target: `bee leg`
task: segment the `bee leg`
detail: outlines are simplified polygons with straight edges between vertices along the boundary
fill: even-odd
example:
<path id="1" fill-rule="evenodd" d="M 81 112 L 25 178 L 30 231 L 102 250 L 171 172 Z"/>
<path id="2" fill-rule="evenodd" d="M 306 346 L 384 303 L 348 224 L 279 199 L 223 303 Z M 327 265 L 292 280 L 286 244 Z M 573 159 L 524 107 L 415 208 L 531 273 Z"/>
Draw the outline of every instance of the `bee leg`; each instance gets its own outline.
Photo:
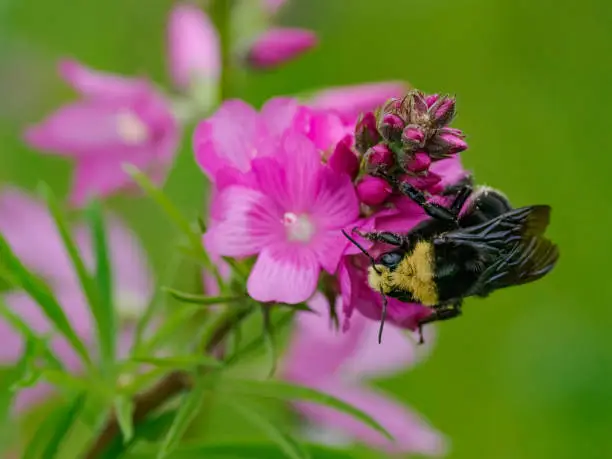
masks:
<path id="1" fill-rule="evenodd" d="M 422 329 L 423 325 L 434 322 L 451 319 L 457 317 L 461 314 L 461 303 L 457 303 L 451 305 L 439 307 L 429 316 L 423 319 L 418 323 L 419 336 L 419 344 L 423 344 L 424 342 L 423 334 Z"/>
<path id="2" fill-rule="evenodd" d="M 450 207 L 450 210 L 455 216 L 457 219 L 463 207 L 467 200 L 471 195 L 473 191 L 472 185 L 467 184 L 457 191 L 455 198 Z"/>
<path id="3" fill-rule="evenodd" d="M 406 242 L 405 238 L 401 235 L 395 233 L 389 232 L 380 231 L 367 232 L 363 233 L 356 229 L 353 229 L 353 232 L 364 238 L 374 242 L 380 242 L 395 246 L 400 247 Z"/>

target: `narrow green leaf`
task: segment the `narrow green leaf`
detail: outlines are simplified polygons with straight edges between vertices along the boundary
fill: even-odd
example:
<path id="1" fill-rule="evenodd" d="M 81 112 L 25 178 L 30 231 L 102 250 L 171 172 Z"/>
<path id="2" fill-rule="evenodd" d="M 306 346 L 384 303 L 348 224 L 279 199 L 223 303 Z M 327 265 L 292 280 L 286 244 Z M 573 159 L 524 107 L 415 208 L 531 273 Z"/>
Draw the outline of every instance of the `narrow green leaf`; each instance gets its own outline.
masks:
<path id="1" fill-rule="evenodd" d="M 254 458 L 277 459 L 283 459 L 286 457 L 276 444 L 264 442 L 248 442 L 244 441 L 234 442 L 216 442 L 208 441 L 208 442 L 185 444 L 180 446 L 172 456 L 172 459 L 191 459 L 196 458 L 219 459 L 249 459 Z M 354 459 L 355 454 L 350 451 L 342 449 L 326 447 L 320 445 L 309 444 L 303 446 L 315 459 Z M 140 448 L 139 452 L 129 455 L 130 459 L 143 459 L 150 458 L 154 452 L 156 447 L 153 445 Z"/>
<path id="2" fill-rule="evenodd" d="M 139 363 L 144 363 L 156 366 L 178 369 L 179 368 L 195 368 L 200 366 L 207 367 L 219 368 L 224 366 L 224 363 L 210 356 L 204 355 L 175 355 L 177 356 L 155 358 L 157 357 L 143 356 L 135 356 L 130 359 Z"/>
<path id="3" fill-rule="evenodd" d="M 119 396 L 115 398 L 114 406 L 117 418 L 123 437 L 124 444 L 130 442 L 133 437 L 134 433 L 133 419 L 134 405 L 132 398 L 123 396 Z"/>
<path id="4" fill-rule="evenodd" d="M 149 339 L 141 343 L 135 351 L 142 355 L 152 354 L 155 349 L 160 346 L 168 340 L 188 321 L 193 317 L 198 310 L 194 308 L 177 308 L 176 310 L 171 312 L 164 320 L 162 324 Z"/>
<path id="5" fill-rule="evenodd" d="M 280 450 L 290 459 L 308 459 L 310 456 L 306 449 L 296 440 L 289 434 L 279 427 L 275 425 L 268 419 L 262 416 L 259 412 L 252 408 L 236 402 L 224 399 L 224 402 L 228 404 L 233 409 L 256 427 L 272 441 L 277 444 Z"/>
<path id="6" fill-rule="evenodd" d="M 269 379 L 275 374 L 277 365 L 277 354 L 275 342 L 274 343 L 273 328 L 270 319 L 270 306 L 261 304 L 261 308 L 263 323 L 263 335 L 266 346 L 267 351 L 270 362 L 270 369 L 268 375 Z"/>
<path id="7" fill-rule="evenodd" d="M 96 285 L 96 307 L 92 307 L 92 311 L 96 319 L 97 331 L 99 339 L 102 367 L 106 375 L 111 376 L 115 358 L 116 315 L 113 305 L 113 290 L 107 236 L 100 203 L 95 199 L 87 210 L 87 215 L 90 225 L 96 264 L 94 280 Z"/>
<path id="8" fill-rule="evenodd" d="M 227 297 L 213 297 L 209 296 L 192 294 L 179 291 L 175 289 L 167 287 L 163 287 L 163 290 L 169 293 L 174 298 L 182 302 L 193 304 L 198 304 L 204 306 L 209 306 L 223 304 L 240 302 L 245 300 L 245 297 L 241 296 Z"/>
<path id="9" fill-rule="evenodd" d="M 81 392 L 94 393 L 106 400 L 112 396 L 111 389 L 105 385 L 102 381 L 92 379 L 88 379 L 63 371 L 51 369 L 41 369 L 41 377 L 58 388 L 63 389 L 68 393 Z"/>
<path id="10" fill-rule="evenodd" d="M 188 428 L 191 422 L 197 415 L 201 407 L 205 390 L 207 386 L 207 382 L 205 378 L 200 378 L 190 392 L 184 396 L 175 418 L 163 442 L 157 455 L 157 459 L 163 459 L 169 456 L 177 446 Z"/>
<path id="11" fill-rule="evenodd" d="M 174 224 L 187 238 L 198 259 L 210 270 L 216 269 L 202 246 L 201 235 L 194 231 L 191 224 L 163 191 L 156 187 L 154 183 L 143 173 L 137 168 L 130 164 L 125 164 L 124 169 L 138 184 L 148 196 L 154 200 Z"/>
<path id="12" fill-rule="evenodd" d="M 282 381 L 270 380 L 263 381 L 253 380 L 244 380 L 224 379 L 224 383 L 219 386 L 218 390 L 277 399 L 289 401 L 296 400 L 301 400 L 324 405 L 350 415 L 384 435 L 389 439 L 393 441 L 394 439 L 390 433 L 368 414 L 357 408 L 333 396 L 305 386 L 297 385 Z"/>
<path id="13" fill-rule="evenodd" d="M 88 367 L 92 364 L 85 346 L 74 330 L 63 309 L 49 288 L 28 270 L 14 254 L 5 238 L 0 234 L 0 259 L 14 276 L 15 281 L 37 302 L 44 314 L 54 326 L 56 330 L 64 336 Z"/>
<path id="14" fill-rule="evenodd" d="M 23 454 L 21 459 L 55 459 L 63 441 L 67 437 L 76 421 L 84 406 L 85 398 L 84 394 L 79 394 L 70 404 L 62 407 L 54 412 L 43 421 L 38 428 Z"/>

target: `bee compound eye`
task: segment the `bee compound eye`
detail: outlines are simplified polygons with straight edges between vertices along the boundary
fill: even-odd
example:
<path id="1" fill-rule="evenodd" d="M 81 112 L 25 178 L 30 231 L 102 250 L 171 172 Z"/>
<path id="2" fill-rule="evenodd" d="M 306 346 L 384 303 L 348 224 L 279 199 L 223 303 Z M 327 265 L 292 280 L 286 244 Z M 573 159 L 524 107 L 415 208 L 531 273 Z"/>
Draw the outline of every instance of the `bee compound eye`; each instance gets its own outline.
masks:
<path id="1" fill-rule="evenodd" d="M 399 253 L 395 252 L 390 252 L 382 255 L 380 259 L 380 263 L 388 267 L 396 266 L 401 260 L 403 256 Z"/>

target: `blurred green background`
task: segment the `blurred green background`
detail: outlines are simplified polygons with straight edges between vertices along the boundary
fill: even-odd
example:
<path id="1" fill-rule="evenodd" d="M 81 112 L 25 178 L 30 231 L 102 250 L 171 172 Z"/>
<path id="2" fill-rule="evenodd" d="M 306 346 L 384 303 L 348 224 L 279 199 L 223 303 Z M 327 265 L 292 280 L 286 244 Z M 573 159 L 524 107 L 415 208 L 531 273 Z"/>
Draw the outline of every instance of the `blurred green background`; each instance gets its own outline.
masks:
<path id="1" fill-rule="evenodd" d="M 496 293 L 487 300 L 468 300 L 463 318 L 439 326 L 439 341 L 430 359 L 411 372 L 378 383 L 423 414 L 451 440 L 451 459 L 495 458 L 500 459 L 594 459 L 612 457 L 612 284 L 609 280 L 612 239 L 610 124 L 612 58 L 612 3 L 607 0 L 556 2 L 549 0 L 291 0 L 279 18 L 282 23 L 313 28 L 320 34 L 321 46 L 307 56 L 277 71 L 249 76 L 235 94 L 257 105 L 274 95 L 295 93 L 316 87 L 400 78 L 427 92 L 448 92 L 457 94 L 459 113 L 455 125 L 467 131 L 471 148 L 463 155 L 465 165 L 474 171 L 478 181 L 505 190 L 515 205 L 549 203 L 554 207 L 550 235 L 561 246 L 561 262 L 551 275 L 535 284 Z M 55 74 L 55 59 L 69 55 L 97 68 L 124 74 L 144 73 L 168 87 L 164 53 L 164 27 L 171 0 L 0 0 L 0 179 L 33 190 L 42 178 L 62 193 L 67 192 L 70 163 L 28 150 L 18 139 L 24 124 L 35 122 L 72 95 Z M 143 199 L 114 198 L 111 203 L 142 236 L 158 270 L 167 255 L 166 238 L 171 231 L 152 204 Z M 204 181 L 193 161 L 188 137 L 166 189 L 192 217 L 201 210 Z M 235 425 L 221 422 L 218 429 Z"/>

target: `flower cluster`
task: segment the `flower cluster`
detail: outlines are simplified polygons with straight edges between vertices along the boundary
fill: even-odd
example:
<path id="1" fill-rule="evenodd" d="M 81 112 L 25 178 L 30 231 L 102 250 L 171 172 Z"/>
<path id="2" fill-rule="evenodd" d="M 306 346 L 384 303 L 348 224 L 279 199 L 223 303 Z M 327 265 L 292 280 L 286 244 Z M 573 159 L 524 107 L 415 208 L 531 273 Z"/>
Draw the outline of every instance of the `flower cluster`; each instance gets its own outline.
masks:
<path id="1" fill-rule="evenodd" d="M 360 118 L 356 126 L 332 110 L 314 109 L 291 99 L 273 99 L 264 106 L 260 113 L 240 101 L 227 101 L 213 116 L 201 123 L 196 132 L 194 144 L 198 163 L 215 185 L 210 227 L 204 238 L 206 248 L 219 255 L 242 258 L 258 256 L 246 287 L 255 300 L 295 304 L 306 301 L 314 294 L 319 283 L 331 278 L 331 288 L 342 299 L 345 331 L 355 308 L 367 317 L 379 320 L 382 308 L 380 296 L 368 286 L 366 277 L 369 260 L 343 237 L 341 230 L 359 227 L 364 229 L 406 232 L 426 217 L 422 209 L 407 197 L 400 195 L 370 167 L 374 160 L 389 165 L 388 173 L 399 174 L 433 194 L 458 181 L 465 175 L 457 155 L 460 149 L 439 148 L 450 129 L 447 125 L 454 110 L 454 99 L 436 96 L 425 98 L 418 91 L 411 91 L 404 99 L 394 99 L 384 104 L 377 117 L 370 111 Z M 389 299 L 388 316 L 392 322 L 409 329 L 416 328 L 418 321 L 430 313 L 424 306 Z M 424 134 L 419 151 L 404 141 L 405 133 L 418 128 Z M 400 167 L 399 159 L 411 154 L 424 165 L 417 170 Z M 397 136 L 388 129 L 390 115 L 397 118 Z M 385 248 L 379 244 L 369 248 L 374 255 Z"/>

